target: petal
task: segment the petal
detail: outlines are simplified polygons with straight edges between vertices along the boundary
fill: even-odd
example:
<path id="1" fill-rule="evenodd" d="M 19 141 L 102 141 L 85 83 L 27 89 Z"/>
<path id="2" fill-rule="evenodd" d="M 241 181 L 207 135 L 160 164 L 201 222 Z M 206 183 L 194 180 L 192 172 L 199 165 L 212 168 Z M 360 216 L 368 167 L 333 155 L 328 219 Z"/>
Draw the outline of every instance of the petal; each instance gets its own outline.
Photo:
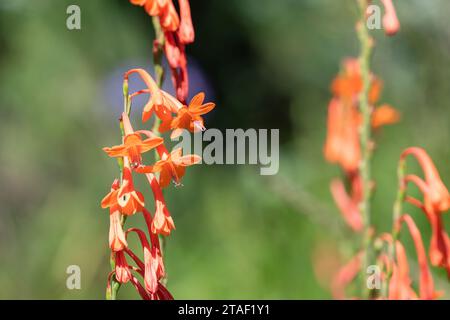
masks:
<path id="1" fill-rule="evenodd" d="M 374 129 L 376 129 L 382 126 L 387 125 L 393 124 L 397 123 L 400 119 L 400 113 L 389 105 L 385 104 L 381 106 L 377 108 L 376 108 L 372 116 L 371 124 Z"/>
<path id="2" fill-rule="evenodd" d="M 204 100 L 205 96 L 204 92 L 200 92 L 192 98 L 189 104 L 189 108 L 194 107 L 198 107 L 202 105 Z"/>
<path id="3" fill-rule="evenodd" d="M 162 144 L 164 140 L 162 138 L 158 137 L 153 137 L 155 138 L 149 138 L 143 141 L 140 147 L 141 154 L 142 153 L 146 152 Z"/>
<path id="4" fill-rule="evenodd" d="M 207 113 L 214 109 L 215 105 L 216 104 L 211 102 L 200 106 L 191 108 L 191 106 L 189 107 L 189 111 L 194 114 L 197 115 L 202 115 Z"/>
<path id="5" fill-rule="evenodd" d="M 185 129 L 181 128 L 177 128 L 173 130 L 170 136 L 170 139 L 173 140 L 177 138 L 182 135 Z"/>
<path id="6" fill-rule="evenodd" d="M 200 156 L 193 154 L 189 155 L 186 155 L 181 157 L 176 160 L 173 160 L 174 164 L 178 165 L 179 166 L 190 166 L 198 163 L 201 162 L 202 158 Z"/>

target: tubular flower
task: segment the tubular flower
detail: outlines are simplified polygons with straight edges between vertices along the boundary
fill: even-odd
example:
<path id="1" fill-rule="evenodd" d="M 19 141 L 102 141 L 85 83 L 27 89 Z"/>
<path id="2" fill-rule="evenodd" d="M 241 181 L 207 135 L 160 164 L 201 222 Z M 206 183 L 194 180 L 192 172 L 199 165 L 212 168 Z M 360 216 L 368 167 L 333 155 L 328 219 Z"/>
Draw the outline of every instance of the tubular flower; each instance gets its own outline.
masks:
<path id="1" fill-rule="evenodd" d="M 195 34 L 192 22 L 189 1 L 187 0 L 179 0 L 178 3 L 179 3 L 181 20 L 180 24 L 179 33 L 178 31 L 180 42 L 184 44 L 188 44 L 194 42 Z"/>
<path id="2" fill-rule="evenodd" d="M 172 0 L 129 0 L 133 4 L 143 6 L 150 16 L 157 16 L 164 34 L 164 51 L 170 66 L 173 84 L 175 88 L 177 99 L 185 103 L 188 93 L 189 84 L 188 77 L 187 60 L 185 50 L 185 45 L 193 42 L 195 37 L 192 21 L 189 0 L 178 0 L 180 15 L 178 15 Z M 154 50 L 159 50 L 158 48 L 162 45 L 158 39 L 154 43 Z"/>
<path id="3" fill-rule="evenodd" d="M 396 263 L 393 263 L 393 267 L 392 274 L 389 284 L 389 293 L 388 298 L 391 300 L 402 300 L 417 299 L 417 296 L 411 286 L 412 281 L 409 276 L 409 266 L 408 261 L 405 250 L 402 244 L 398 241 L 395 242 L 396 248 L 395 250 L 396 254 Z"/>
<path id="4" fill-rule="evenodd" d="M 121 215 L 119 211 L 114 211 L 110 213 L 110 218 L 109 241 L 109 245 L 112 251 L 116 252 L 122 250 L 128 246 L 126 239 L 125 234 L 122 227 L 121 220 Z"/>
<path id="5" fill-rule="evenodd" d="M 362 189 L 361 180 L 359 176 L 355 176 L 352 180 L 352 194 L 353 195 L 349 196 L 342 181 L 338 179 L 334 179 L 331 183 L 331 192 L 336 203 L 343 217 L 346 222 L 354 231 L 358 232 L 362 230 L 363 226 L 362 216 L 358 207 L 360 202 L 362 198 Z"/>
<path id="6" fill-rule="evenodd" d="M 143 141 L 139 133 L 131 133 L 126 135 L 125 135 L 123 144 L 111 147 L 112 148 L 106 147 L 102 149 L 111 157 L 127 157 L 131 163 L 132 167 L 137 167 L 142 162 L 142 158 L 141 154 L 147 152 L 163 143 L 163 139 L 158 137 L 148 138 Z"/>
<path id="7" fill-rule="evenodd" d="M 341 299 L 341 300 L 346 298 L 345 292 L 345 288 L 352 282 L 357 275 L 361 268 L 364 253 L 365 252 L 361 251 L 354 256 L 351 260 L 340 269 L 334 277 L 332 283 L 332 294 L 335 299 Z"/>
<path id="8" fill-rule="evenodd" d="M 162 191 L 156 178 L 153 174 L 149 173 L 145 175 L 151 187 L 155 200 L 155 214 L 151 224 L 151 232 L 157 234 L 161 234 L 166 236 L 170 234 L 171 230 L 175 229 L 175 225 L 166 205 Z"/>
<path id="9" fill-rule="evenodd" d="M 175 8 L 173 4 L 172 0 L 130 0 L 130 3 L 136 5 L 143 6 L 148 15 L 159 17 L 162 27 L 166 30 L 171 31 L 176 31 L 179 26 L 179 18 Z"/>
<path id="10" fill-rule="evenodd" d="M 386 35 L 390 36 L 394 35 L 398 32 L 400 28 L 400 24 L 398 19 L 397 16 L 395 8 L 392 2 L 392 0 L 381 0 L 383 4 L 385 9 L 385 13 L 383 17 L 383 26 L 385 30 Z"/>
<path id="11" fill-rule="evenodd" d="M 348 58 L 343 62 L 343 71 L 332 82 L 331 90 L 334 95 L 328 106 L 327 136 L 324 148 L 324 154 L 327 161 L 338 164 L 349 174 L 355 172 L 358 168 L 360 160 L 359 129 L 362 122 L 362 117 L 358 109 L 359 105 L 358 102 L 359 96 L 362 90 L 362 81 L 358 59 Z M 396 123 L 400 118 L 399 114 L 395 109 L 388 105 L 383 105 L 373 109 L 371 120 L 373 129 L 376 129 L 384 125 Z M 382 83 L 379 79 L 372 75 L 368 98 L 370 105 L 374 105 L 378 101 L 382 87 Z"/>
<path id="12" fill-rule="evenodd" d="M 128 264 L 124 254 L 124 251 L 117 251 L 115 254 L 115 268 L 116 280 L 120 283 L 126 283 L 131 280 L 132 275 L 130 270 L 130 266 Z"/>
<path id="13" fill-rule="evenodd" d="M 347 172 L 355 172 L 358 168 L 360 157 L 360 150 L 358 132 L 358 118 L 357 111 L 353 108 L 342 104 L 340 100 L 336 99 L 331 99 L 328 109 L 328 128 L 327 137 L 324 149 L 325 158 L 332 163 L 337 163 Z"/>
<path id="14" fill-rule="evenodd" d="M 430 223 L 432 232 L 429 252 L 430 260 L 432 265 L 445 268 L 450 278 L 450 239 L 445 230 L 442 218 L 442 213 L 448 210 L 450 205 L 450 196 L 448 191 L 441 179 L 439 173 L 429 155 L 422 148 L 412 147 L 405 150 L 400 157 L 402 161 L 409 155 L 414 156 L 418 161 L 424 173 L 424 179 L 414 175 L 407 175 L 404 179 L 404 183 L 412 183 L 416 185 L 423 194 L 423 203 L 415 198 L 408 196 L 406 200 L 422 210 Z"/>
<path id="15" fill-rule="evenodd" d="M 406 200 L 419 208 L 424 212 L 431 226 L 431 237 L 429 253 L 430 261 L 433 266 L 437 266 L 445 268 L 450 279 L 450 239 L 448 235 L 445 230 L 442 219 L 442 215 L 438 213 L 431 211 L 427 211 L 424 205 L 418 200 L 408 196 Z"/>
<path id="16" fill-rule="evenodd" d="M 401 158 L 402 159 L 409 155 L 411 155 L 415 157 L 419 163 L 423 171 L 426 180 L 419 179 L 421 178 L 414 176 L 409 177 L 410 181 L 416 184 L 422 192 L 424 196 L 424 201 L 425 209 L 429 212 L 434 211 L 432 212 L 440 213 L 449 210 L 450 206 L 450 195 L 448 190 L 441 179 L 439 173 L 431 159 L 424 149 L 416 147 L 412 147 L 407 149 L 402 153 Z"/>
<path id="17" fill-rule="evenodd" d="M 428 266 L 427 258 L 421 235 L 419 230 L 410 215 L 404 214 L 406 215 L 401 216 L 396 226 L 399 231 L 401 227 L 401 223 L 404 222 L 406 223 L 410 234 L 414 242 L 416 250 L 420 273 L 419 282 L 419 298 L 428 300 L 437 298 L 441 294 L 434 291 L 434 284 L 431 273 Z"/>
<path id="18" fill-rule="evenodd" d="M 205 96 L 203 91 L 192 98 L 188 106 L 185 106 L 177 111 L 177 115 L 171 122 L 171 129 L 175 129 L 170 137 L 175 137 L 180 134 L 181 129 L 186 129 L 192 132 L 197 132 L 205 130 L 203 117 L 201 116 L 211 111 L 215 106 L 215 104 L 210 102 L 203 104 Z"/>
<path id="19" fill-rule="evenodd" d="M 124 77 L 125 81 L 128 81 L 128 78 L 131 74 L 136 73 L 139 75 L 144 82 L 147 88 L 146 90 L 140 92 L 150 94 L 149 100 L 144 107 L 142 115 L 142 121 L 145 122 L 155 113 L 162 121 L 172 118 L 170 113 L 175 113 L 179 109 L 184 106 L 175 98 L 168 93 L 158 87 L 156 83 L 153 79 L 145 70 L 141 69 L 131 69 L 126 73 Z"/>

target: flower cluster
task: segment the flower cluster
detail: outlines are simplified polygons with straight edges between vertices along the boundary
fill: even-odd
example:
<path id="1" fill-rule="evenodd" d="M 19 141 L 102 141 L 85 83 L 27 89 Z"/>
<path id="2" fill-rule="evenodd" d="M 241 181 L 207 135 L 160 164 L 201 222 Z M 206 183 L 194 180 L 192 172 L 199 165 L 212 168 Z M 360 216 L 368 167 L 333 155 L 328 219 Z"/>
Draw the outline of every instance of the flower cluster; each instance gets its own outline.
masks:
<path id="1" fill-rule="evenodd" d="M 339 179 L 333 180 L 331 184 L 332 195 L 346 222 L 356 233 L 364 229 L 361 247 L 351 260 L 340 269 L 334 277 L 331 288 L 334 297 L 339 299 L 346 298 L 346 288 L 357 278 L 358 272 L 365 275 L 358 278 L 363 282 L 363 297 L 379 299 L 436 299 L 442 294 L 436 291 L 429 265 L 444 268 L 450 277 L 450 239 L 445 230 L 442 218 L 444 212 L 450 210 L 450 195 L 430 157 L 423 148 L 409 147 L 401 154 L 398 169 L 399 185 L 393 211 L 393 224 L 391 232 L 377 234 L 370 220 L 370 200 L 374 184 L 370 175 L 370 159 L 375 146 L 372 136 L 381 126 L 399 121 L 399 113 L 388 104 L 375 107 L 382 87 L 380 80 L 370 73 L 369 63 L 370 55 L 374 42 L 364 25 L 371 0 L 359 0 L 362 18 L 356 25 L 361 45 L 361 53 L 358 59 L 347 59 L 344 63 L 342 72 L 333 82 L 332 87 L 333 97 L 328 108 L 328 133 L 324 150 L 325 158 L 330 162 L 339 164 L 345 174 L 350 191 L 348 194 L 344 183 Z M 404 202 L 412 204 L 423 211 L 431 227 L 431 235 L 430 246 L 427 254 L 420 231 L 411 215 L 403 212 Z M 410 260 L 399 237 L 404 224 L 414 242 L 419 273 L 417 292 L 410 273 Z M 399 23 L 391 0 L 381 0 L 385 8 L 383 24 L 387 35 L 395 34 L 399 29 Z M 413 174 L 406 174 L 406 159 L 410 156 L 416 158 L 423 172 L 423 178 Z M 368 287 L 369 280 L 365 277 L 369 271 L 366 267 L 376 263 L 379 271 L 375 276 L 380 286 Z M 409 184 L 415 185 L 423 195 L 422 201 L 407 194 Z M 378 289 L 372 291 L 366 289 Z"/>
<path id="2" fill-rule="evenodd" d="M 166 57 L 170 67 L 173 85 L 176 89 L 176 96 L 179 101 L 185 102 L 188 95 L 188 78 L 187 61 L 185 49 L 185 45 L 192 43 L 195 37 L 195 33 L 192 23 L 189 0 L 178 0 L 179 9 L 180 13 L 177 12 L 172 0 L 130 0 L 131 4 L 142 6 L 149 15 L 158 19 L 163 30 L 164 34 L 164 38 L 163 42 L 157 38 L 154 43 L 154 50 L 163 45 Z"/>
<path id="3" fill-rule="evenodd" d="M 339 179 L 334 179 L 331 184 L 331 192 L 340 211 L 347 224 L 355 231 L 361 231 L 363 226 L 361 214 L 358 207 L 362 197 L 362 189 L 359 168 L 361 156 L 359 132 L 362 120 L 362 116 L 359 110 L 359 97 L 363 89 L 363 84 L 358 59 L 349 58 L 344 61 L 341 73 L 333 80 L 331 88 L 333 95 L 328 107 L 328 128 L 327 137 L 324 148 L 324 154 L 327 161 L 338 164 L 343 170 L 350 186 L 350 194 L 348 194 L 343 182 Z M 380 95 L 383 82 L 371 74 L 371 79 L 368 100 L 371 107 L 371 126 L 374 131 L 382 126 L 395 123 L 399 120 L 399 113 L 389 105 L 385 104 L 375 107 Z"/>
<path id="4" fill-rule="evenodd" d="M 450 209 L 450 193 L 443 183 L 435 166 L 431 159 L 424 149 L 417 147 L 410 147 L 405 150 L 400 157 L 399 170 L 404 172 L 405 164 L 405 159 L 409 154 L 417 159 L 422 169 L 424 178 L 410 174 L 406 175 L 402 173 L 400 179 L 399 202 L 406 201 L 421 209 L 430 223 L 432 233 L 428 255 L 424 246 L 421 233 L 410 214 L 402 214 L 394 218 L 394 224 L 392 233 L 383 233 L 375 238 L 375 245 L 381 249 L 377 251 L 376 261 L 382 271 L 381 279 L 387 283 L 388 291 L 385 298 L 392 299 L 436 299 L 443 293 L 435 291 L 433 279 L 429 268 L 428 261 L 434 266 L 445 268 L 450 277 L 449 271 L 450 243 L 448 235 L 443 227 L 442 214 Z M 339 270 L 333 281 L 333 295 L 337 298 L 345 298 L 345 287 L 352 282 L 362 267 L 362 252 L 360 252 Z M 398 237 L 404 223 L 407 227 L 415 246 L 419 270 L 418 293 L 413 288 L 413 282 L 410 276 L 409 260 L 404 247 Z M 409 182 L 417 186 L 423 195 L 423 200 L 421 201 L 407 194 L 407 186 Z"/>
<path id="5" fill-rule="evenodd" d="M 112 183 L 111 190 L 104 198 L 101 203 L 102 208 L 109 208 L 110 217 L 109 243 L 115 267 L 108 278 L 108 290 L 111 290 L 111 278 L 114 274 L 116 282 L 123 283 L 131 282 L 143 299 L 171 299 L 172 297 L 162 282 L 165 272 L 159 236 L 167 236 L 176 228 L 163 195 L 162 189 L 168 187 L 171 181 L 179 185 L 187 167 L 199 162 L 201 158 L 196 155 L 183 155 L 180 147 L 169 153 L 164 144 L 164 139 L 153 132 L 148 130 L 134 130 L 129 118 L 127 110 L 122 113 L 120 121 L 123 135 L 122 144 L 102 149 L 111 157 L 118 158 L 121 169 L 121 176 Z M 201 115 L 213 109 L 215 105 L 211 103 L 203 104 L 204 94 L 200 93 L 194 97 L 188 106 L 184 105 L 174 97 L 157 87 L 152 77 L 144 69 L 132 69 L 124 74 L 124 92 L 131 108 L 132 98 L 140 94 L 149 93 L 150 97 L 143 109 L 142 115 L 143 119 L 147 119 L 154 115 L 160 120 L 159 132 L 172 131 L 171 137 L 176 133 L 186 129 L 194 132 L 199 128 L 203 128 L 203 120 Z M 143 194 L 134 187 L 133 174 L 144 174 L 153 194 L 154 211 L 153 216 L 147 207 Z M 148 229 L 149 240 L 145 231 L 135 228 L 123 229 L 124 217 L 142 212 Z M 133 74 L 138 74 L 145 84 L 146 88 L 128 95 L 128 85 L 129 77 Z M 128 245 L 127 238 L 130 233 L 136 234 L 141 242 L 143 260 Z M 153 149 L 157 152 L 159 160 L 149 166 L 144 163 L 142 155 Z M 136 272 L 144 278 L 143 287 L 135 276 Z M 129 266 L 126 256 L 133 260 L 136 266 Z"/>

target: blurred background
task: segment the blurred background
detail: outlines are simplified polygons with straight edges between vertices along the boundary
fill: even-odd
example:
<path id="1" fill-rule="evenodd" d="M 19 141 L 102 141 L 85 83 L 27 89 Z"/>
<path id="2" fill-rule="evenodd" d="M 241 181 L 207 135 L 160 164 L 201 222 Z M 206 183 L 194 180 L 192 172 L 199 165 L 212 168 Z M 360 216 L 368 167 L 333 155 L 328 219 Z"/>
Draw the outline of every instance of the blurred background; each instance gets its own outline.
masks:
<path id="1" fill-rule="evenodd" d="M 343 58 L 359 54 L 354 28 L 356 8 L 354 0 L 190 0 L 197 41 L 188 47 L 192 94 L 203 90 L 218 106 L 205 120 L 209 128 L 280 128 L 280 172 L 273 177 L 259 176 L 259 166 L 227 165 L 197 166 L 187 171 L 183 188 L 169 188 L 166 197 L 177 227 L 167 242 L 166 259 L 170 290 L 177 299 L 329 299 L 329 277 L 356 250 L 351 233 L 343 223 L 329 192 L 329 181 L 340 174 L 339 169 L 323 160 L 322 150 L 325 138 L 327 105 L 331 96 L 329 86 Z M 100 148 L 119 143 L 117 121 L 122 105 L 121 74 L 129 68 L 140 66 L 152 72 L 151 48 L 153 36 L 151 20 L 142 9 L 124 0 L 40 0 L 0 0 L 0 298 L 37 299 L 103 299 L 109 268 L 108 232 L 109 224 L 108 212 L 98 205 L 118 173 L 116 162 L 107 157 Z M 377 186 L 373 201 L 373 219 L 378 231 L 389 230 L 396 189 L 396 168 L 399 155 L 404 148 L 415 145 L 424 147 L 433 158 L 445 183 L 450 185 L 450 108 L 450 2 L 445 0 L 395 1 L 401 25 L 401 32 L 393 38 L 385 37 L 383 31 L 372 31 L 377 44 L 371 69 L 385 81 L 381 102 L 388 102 L 402 112 L 402 122 L 378 132 L 373 171 Z M 81 271 L 81 290 L 67 290 L 66 285 L 66 267 L 79 264 Z M 72 3 L 81 7 L 81 30 L 68 30 L 66 9 Z M 406 206 L 418 222 L 428 244 L 430 229 L 421 212 Z M 123 299 L 139 298 L 128 284 L 118 294 Z M 438 288 L 449 290 L 443 273 L 434 269 Z M 141 217 L 136 214 L 126 224 L 142 225 Z M 411 257 L 415 257 L 410 238 L 404 237 Z M 420 172 L 415 164 L 411 164 L 411 171 Z"/>

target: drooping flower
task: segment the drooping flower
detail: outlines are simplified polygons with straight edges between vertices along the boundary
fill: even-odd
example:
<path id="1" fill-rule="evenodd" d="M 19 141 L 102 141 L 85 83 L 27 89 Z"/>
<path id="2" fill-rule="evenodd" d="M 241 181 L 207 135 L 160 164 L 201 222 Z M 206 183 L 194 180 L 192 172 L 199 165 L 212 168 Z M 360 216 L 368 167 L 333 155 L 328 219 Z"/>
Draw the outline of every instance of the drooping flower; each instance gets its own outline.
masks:
<path id="1" fill-rule="evenodd" d="M 427 218 L 430 223 L 431 229 L 431 238 L 430 242 L 429 253 L 430 261 L 433 266 L 437 266 L 445 268 L 450 279 L 450 239 L 444 227 L 442 219 L 442 214 L 427 210 L 423 204 L 418 200 L 410 196 L 405 199 L 409 202 L 422 210 L 425 214 Z M 411 177 L 407 176 L 406 178 Z M 407 181 L 410 179 L 406 179 Z"/>
<path id="2" fill-rule="evenodd" d="M 136 68 L 137 69 L 132 69 L 125 73 L 124 78 L 127 82 L 129 76 L 134 73 L 137 73 L 144 82 L 150 95 L 149 99 L 144 107 L 142 115 L 142 121 L 145 122 L 155 113 L 162 121 L 172 118 L 171 113 L 176 113 L 178 109 L 182 108 L 183 106 L 177 99 L 168 93 L 158 87 L 156 83 L 150 75 L 146 71 L 142 69 Z"/>
<path id="3" fill-rule="evenodd" d="M 109 245 L 112 251 L 116 252 L 124 249 L 128 246 L 121 222 L 121 213 L 117 210 L 110 213 L 110 218 L 109 241 Z"/>
<path id="4" fill-rule="evenodd" d="M 135 232 L 138 236 L 141 243 L 143 249 L 144 263 L 144 286 L 147 292 L 151 294 L 155 294 L 158 290 L 159 281 L 164 275 L 164 268 L 161 255 L 160 256 L 159 241 L 158 244 L 153 243 L 154 238 L 152 238 L 152 247 L 150 247 L 150 244 L 147 239 L 144 232 L 142 230 L 135 228 L 131 228 L 127 230 L 127 234 L 130 232 Z"/>
<path id="5" fill-rule="evenodd" d="M 414 242 L 416 250 L 420 276 L 419 277 L 419 298 L 428 300 L 437 298 L 441 293 L 435 292 L 433 279 L 430 271 L 428 265 L 426 253 L 420 232 L 412 218 L 407 214 L 403 214 L 400 218 L 397 223 L 396 227 L 399 231 L 401 227 L 402 222 L 406 223 L 410 234 Z"/>
<path id="6" fill-rule="evenodd" d="M 169 212 L 160 186 L 156 178 L 151 172 L 145 175 L 151 187 L 155 200 L 155 213 L 151 225 L 151 232 L 157 234 L 161 234 L 165 236 L 170 234 L 171 230 L 176 229 L 172 218 Z"/>
<path id="7" fill-rule="evenodd" d="M 409 275 L 409 265 L 407 256 L 404 248 L 400 241 L 396 241 L 395 244 L 396 260 L 393 264 L 393 268 L 391 278 L 389 284 L 389 291 L 388 298 L 391 300 L 404 300 L 417 299 L 417 296 L 413 289 L 411 285 L 412 281 Z"/>
<path id="8" fill-rule="evenodd" d="M 158 16 L 160 20 L 161 25 L 164 30 L 171 31 L 175 31 L 178 29 L 180 21 L 178 15 L 174 6 L 172 0 L 130 0 L 130 4 L 131 3 L 135 5 L 143 6 L 148 15 L 153 16 Z"/>
<path id="9" fill-rule="evenodd" d="M 195 34 L 192 22 L 189 1 L 187 0 L 179 0 L 178 3 L 179 3 L 181 20 L 179 29 L 178 33 L 179 35 L 180 42 L 184 44 L 188 44 L 194 42 Z"/>
<path id="10" fill-rule="evenodd" d="M 394 35 L 398 32 L 400 28 L 400 24 L 398 19 L 397 16 L 395 8 L 392 2 L 392 0 L 381 0 L 384 6 L 385 12 L 384 16 L 383 17 L 383 27 L 385 31 L 386 35 L 390 36 Z"/>
<path id="11" fill-rule="evenodd" d="M 339 100 L 335 98 L 330 101 L 328 109 L 328 127 L 327 136 L 324 148 L 324 153 L 326 160 L 332 163 L 337 163 L 347 172 L 351 173 L 355 172 L 358 168 L 360 160 L 360 149 L 358 131 L 358 115 L 356 109 L 350 106 L 344 104 Z"/>
<path id="12" fill-rule="evenodd" d="M 361 213 L 359 209 L 359 205 L 362 199 L 362 188 L 361 179 L 359 175 L 355 175 L 352 179 L 351 197 L 347 192 L 343 183 L 340 179 L 334 179 L 331 183 L 330 189 L 336 204 L 338 207 L 343 217 L 346 222 L 354 231 L 358 232 L 363 229 L 363 224 L 362 217 Z"/>
<path id="13" fill-rule="evenodd" d="M 423 148 L 415 147 L 409 147 L 400 155 L 403 160 L 406 156 L 411 155 L 415 157 L 419 163 L 423 171 L 425 179 L 423 180 L 416 176 L 409 176 L 409 180 L 417 185 L 422 192 L 424 197 L 424 201 L 425 209 L 430 212 L 432 211 L 438 213 L 447 211 L 450 207 L 450 194 L 440 177 L 439 173 L 430 157 Z"/>
<path id="14" fill-rule="evenodd" d="M 124 254 L 124 251 L 119 251 L 115 252 L 115 274 L 116 280 L 120 283 L 126 283 L 131 280 L 132 275 L 130 269 L 130 267 L 127 262 L 126 258 Z"/>
<path id="15" fill-rule="evenodd" d="M 346 264 L 337 272 L 333 279 L 332 284 L 332 294 L 335 299 L 341 299 L 341 300 L 346 298 L 345 289 L 350 283 L 354 280 L 361 268 L 364 251 L 360 251 Z"/>

